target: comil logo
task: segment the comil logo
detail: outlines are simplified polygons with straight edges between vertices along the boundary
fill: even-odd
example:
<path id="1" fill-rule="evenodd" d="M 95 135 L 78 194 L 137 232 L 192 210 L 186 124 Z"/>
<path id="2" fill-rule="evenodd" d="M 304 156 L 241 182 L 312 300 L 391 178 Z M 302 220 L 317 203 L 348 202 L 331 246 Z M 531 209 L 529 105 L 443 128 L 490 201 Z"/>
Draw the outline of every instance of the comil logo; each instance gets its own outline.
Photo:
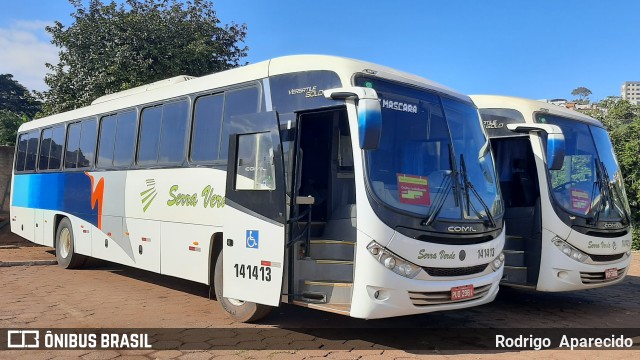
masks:
<path id="1" fill-rule="evenodd" d="M 478 231 L 474 228 L 470 226 L 450 226 L 446 229 L 450 232 L 476 232 Z"/>
<path id="2" fill-rule="evenodd" d="M 7 344 L 7 348 L 38 348 L 40 343 L 39 341 L 40 337 L 40 334 L 38 330 L 8 330 L 7 333 L 8 340 Z"/>

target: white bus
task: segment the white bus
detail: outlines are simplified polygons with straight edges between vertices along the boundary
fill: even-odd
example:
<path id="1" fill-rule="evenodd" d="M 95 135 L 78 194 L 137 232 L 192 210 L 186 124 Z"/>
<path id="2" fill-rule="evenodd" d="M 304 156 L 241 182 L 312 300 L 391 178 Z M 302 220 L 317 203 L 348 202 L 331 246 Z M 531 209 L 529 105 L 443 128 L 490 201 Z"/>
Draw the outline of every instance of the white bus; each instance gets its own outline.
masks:
<path id="1" fill-rule="evenodd" d="M 608 134 L 599 121 L 580 113 L 548 103 L 511 97 L 480 95 L 471 97 L 480 110 L 485 129 L 490 136 L 506 210 L 505 215 L 506 231 L 504 285 L 523 286 L 542 291 L 564 291 L 594 288 L 622 282 L 630 263 L 632 235 L 630 224 L 630 211 L 623 184 L 623 179 Z"/>
<path id="2" fill-rule="evenodd" d="M 79 267 L 88 256 L 211 285 L 222 307 L 237 321 L 256 321 L 282 302 L 363 318 L 378 318 L 462 308 L 487 303 L 495 297 L 502 274 L 503 209 L 490 148 L 477 111 L 468 97 L 416 76 L 361 61 L 325 56 L 288 56 L 198 78 L 179 77 L 99 98 L 90 106 L 25 123 L 19 130 L 12 191 L 11 231 L 34 242 L 55 247 L 59 263 L 65 267 Z"/>

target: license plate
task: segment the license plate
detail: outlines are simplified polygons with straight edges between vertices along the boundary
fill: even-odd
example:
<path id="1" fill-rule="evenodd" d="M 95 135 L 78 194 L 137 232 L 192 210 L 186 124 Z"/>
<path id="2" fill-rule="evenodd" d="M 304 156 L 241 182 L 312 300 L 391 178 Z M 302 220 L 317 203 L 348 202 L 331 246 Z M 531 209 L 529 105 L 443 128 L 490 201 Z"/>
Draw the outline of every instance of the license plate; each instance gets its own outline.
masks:
<path id="1" fill-rule="evenodd" d="M 451 288 L 451 300 L 453 301 L 466 299 L 471 298 L 474 296 L 474 289 L 473 285 L 467 285 L 463 286 L 455 287 Z"/>
<path id="2" fill-rule="evenodd" d="M 605 279 L 610 279 L 617 278 L 618 276 L 618 270 L 617 268 L 613 268 L 611 269 L 606 269 L 605 272 Z"/>

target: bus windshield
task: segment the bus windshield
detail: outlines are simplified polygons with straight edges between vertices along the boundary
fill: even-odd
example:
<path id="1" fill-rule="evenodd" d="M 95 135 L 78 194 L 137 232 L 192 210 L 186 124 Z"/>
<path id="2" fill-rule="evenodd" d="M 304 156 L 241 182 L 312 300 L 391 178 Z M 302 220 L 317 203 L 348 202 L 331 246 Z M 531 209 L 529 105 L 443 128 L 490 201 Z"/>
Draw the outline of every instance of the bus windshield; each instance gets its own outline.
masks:
<path id="1" fill-rule="evenodd" d="M 366 169 L 371 188 L 376 197 L 390 207 L 428 220 L 443 219 L 479 221 L 489 221 L 494 226 L 493 217 L 503 214 L 503 207 L 487 140 L 480 123 L 477 110 L 472 104 L 441 96 L 435 93 L 378 79 L 360 77 L 356 84 L 374 88 L 381 100 L 382 112 L 382 132 L 379 147 L 366 153 Z"/>
<path id="2" fill-rule="evenodd" d="M 563 166 L 560 170 L 549 170 L 553 198 L 557 204 L 570 213 L 599 221 L 629 221 L 628 216 L 630 212 L 623 184 L 622 175 L 613 151 L 613 147 L 605 129 L 600 127 L 548 114 L 538 114 L 536 118 L 538 122 L 557 125 L 562 129 L 565 139 L 565 156 Z"/>

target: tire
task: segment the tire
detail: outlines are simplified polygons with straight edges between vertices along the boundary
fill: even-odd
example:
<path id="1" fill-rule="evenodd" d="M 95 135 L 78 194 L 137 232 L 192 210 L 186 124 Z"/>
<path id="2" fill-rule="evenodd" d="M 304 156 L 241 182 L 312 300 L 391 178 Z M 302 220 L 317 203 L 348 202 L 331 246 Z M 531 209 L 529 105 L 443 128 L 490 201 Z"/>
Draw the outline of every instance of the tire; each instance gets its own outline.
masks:
<path id="1" fill-rule="evenodd" d="M 266 305 L 226 298 L 222 296 L 223 282 L 222 252 L 220 252 L 216 260 L 214 274 L 214 286 L 216 298 L 222 309 L 234 320 L 240 322 L 254 322 L 264 318 L 272 312 L 272 307 Z"/>
<path id="2" fill-rule="evenodd" d="M 68 269 L 78 268 L 82 266 L 86 260 L 86 257 L 80 254 L 75 253 L 74 248 L 74 240 L 73 231 L 70 220 L 67 218 L 63 218 L 58 225 L 56 232 L 56 257 L 59 266 Z"/>

